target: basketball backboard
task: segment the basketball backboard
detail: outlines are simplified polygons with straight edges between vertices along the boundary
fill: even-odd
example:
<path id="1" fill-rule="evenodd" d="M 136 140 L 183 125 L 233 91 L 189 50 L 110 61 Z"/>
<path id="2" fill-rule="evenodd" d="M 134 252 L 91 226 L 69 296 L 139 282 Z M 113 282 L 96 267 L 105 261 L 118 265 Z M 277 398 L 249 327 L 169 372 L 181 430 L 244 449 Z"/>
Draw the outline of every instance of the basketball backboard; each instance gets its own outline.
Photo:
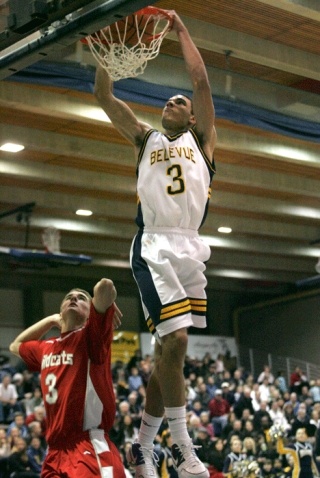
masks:
<path id="1" fill-rule="evenodd" d="M 112 23 L 154 2 L 146 0 L 97 0 L 93 1 L 87 0 L 35 0 L 24 3 L 23 8 L 18 0 L 0 0 L 0 79 L 3 79 L 28 66 L 57 52 L 73 44 L 79 39 Z"/>

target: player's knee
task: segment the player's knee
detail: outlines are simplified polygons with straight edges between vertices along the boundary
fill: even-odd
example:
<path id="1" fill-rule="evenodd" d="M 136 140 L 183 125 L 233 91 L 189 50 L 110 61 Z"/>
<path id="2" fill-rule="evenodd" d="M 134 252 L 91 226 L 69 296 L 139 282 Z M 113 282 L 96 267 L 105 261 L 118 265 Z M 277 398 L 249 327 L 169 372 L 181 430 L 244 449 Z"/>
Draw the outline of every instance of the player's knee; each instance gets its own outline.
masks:
<path id="1" fill-rule="evenodd" d="M 186 353 L 188 341 L 187 330 L 184 328 L 173 332 L 163 337 L 162 338 L 162 345 L 163 349 L 162 353 L 166 358 L 171 360 L 184 359 Z"/>

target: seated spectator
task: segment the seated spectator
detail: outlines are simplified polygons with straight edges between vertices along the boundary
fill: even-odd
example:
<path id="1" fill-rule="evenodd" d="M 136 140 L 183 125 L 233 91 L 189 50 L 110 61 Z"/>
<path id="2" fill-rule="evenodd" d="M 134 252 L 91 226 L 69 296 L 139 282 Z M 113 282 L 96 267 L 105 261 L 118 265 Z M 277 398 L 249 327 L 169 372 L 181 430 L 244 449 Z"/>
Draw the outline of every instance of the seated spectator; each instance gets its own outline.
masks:
<path id="1" fill-rule="evenodd" d="M 314 404 L 316 403 L 320 403 L 320 378 L 318 378 L 312 385 L 310 388 L 309 392 Z"/>
<path id="2" fill-rule="evenodd" d="M 254 414 L 254 409 L 252 403 L 251 392 L 251 388 L 247 386 L 243 386 L 243 391 L 241 394 L 239 398 L 236 402 L 234 406 L 234 411 L 237 417 L 241 419 L 242 418 L 242 414 L 244 409 L 248 409 L 250 412 L 250 414 L 253 418 Z"/>
<path id="3" fill-rule="evenodd" d="M 271 399 L 270 385 L 269 382 L 268 377 L 265 377 L 262 382 L 259 386 L 260 398 L 261 400 L 266 402 L 269 403 Z"/>
<path id="4" fill-rule="evenodd" d="M 124 444 L 124 433 L 123 428 L 120 424 L 122 423 L 123 417 L 122 418 L 118 412 L 117 412 L 116 416 L 113 422 L 113 424 L 109 432 L 109 436 L 112 441 L 116 446 L 119 450 Z M 131 441 L 130 443 L 130 447 L 132 445 Z"/>
<path id="5" fill-rule="evenodd" d="M 137 391 L 142 384 L 143 386 L 143 381 L 141 376 L 139 374 L 139 369 L 136 367 L 132 367 L 130 371 L 130 374 L 128 378 L 128 383 L 130 392 L 135 391 Z"/>
<path id="6" fill-rule="evenodd" d="M 243 441 L 243 445 L 242 452 L 246 455 L 246 459 L 250 461 L 253 461 L 257 459 L 257 449 L 255 439 L 251 437 L 245 437 Z"/>
<path id="7" fill-rule="evenodd" d="M 272 425 L 272 420 L 271 422 L 271 426 L 268 418 L 264 416 L 264 417 L 261 418 L 261 427 L 259 431 L 258 429 L 258 434 L 261 435 L 263 434 L 265 437 L 267 442 L 270 442 L 269 431 Z"/>
<path id="8" fill-rule="evenodd" d="M 309 390 L 309 386 L 307 385 L 302 385 L 300 394 L 298 396 L 298 400 L 300 403 L 304 402 L 309 406 L 311 406 L 313 402 L 313 400 L 311 394 Z"/>
<path id="9" fill-rule="evenodd" d="M 277 458 L 275 458 L 273 464 L 273 468 L 275 475 L 276 478 L 284 478 L 284 466 L 281 458 L 279 457 Z"/>
<path id="10" fill-rule="evenodd" d="M 320 427 L 320 415 L 319 410 L 317 410 L 316 408 L 312 408 L 310 419 L 308 431 L 309 437 L 315 439 L 313 440 L 314 442 L 317 435 L 317 432 Z"/>
<path id="11" fill-rule="evenodd" d="M 191 412 L 189 413 L 191 413 L 188 418 L 187 425 L 188 432 L 192 440 L 196 439 L 198 433 L 198 429 L 199 429 L 201 425 L 201 421 L 199 416 Z"/>
<path id="12" fill-rule="evenodd" d="M 241 419 L 243 428 L 245 424 L 247 420 L 253 420 L 253 416 L 251 414 L 249 409 L 245 408 L 242 413 Z"/>
<path id="13" fill-rule="evenodd" d="M 16 451 L 11 454 L 8 458 L 8 464 L 10 476 L 12 478 L 39 478 L 41 474 L 32 469 L 32 465 L 27 454 L 27 442 L 22 438 L 18 438 L 16 446 Z"/>
<path id="14" fill-rule="evenodd" d="M 241 420 L 236 418 L 233 423 L 233 427 L 231 431 L 229 433 L 226 439 L 227 444 L 229 444 L 231 443 L 233 438 L 236 437 L 241 440 L 244 438 L 244 434 Z"/>
<path id="15" fill-rule="evenodd" d="M 201 412 L 205 410 L 206 408 L 206 407 L 202 405 L 201 401 L 197 398 L 191 403 L 191 404 L 188 408 L 188 410 L 197 415 L 200 416 Z"/>
<path id="16" fill-rule="evenodd" d="M 278 425 L 282 427 L 287 431 L 290 430 L 291 426 L 288 422 L 283 411 L 279 405 L 279 401 L 278 400 L 274 400 L 271 404 L 270 411 L 269 409 L 269 414 L 271 418 L 274 425 Z"/>
<path id="17" fill-rule="evenodd" d="M 42 469 L 43 462 L 45 458 L 46 454 L 46 450 L 42 448 L 40 439 L 36 437 L 33 437 L 30 442 L 27 448 L 27 454 L 29 461 L 31 469 L 31 470 L 40 474 Z"/>
<path id="18" fill-rule="evenodd" d="M 3 354 L 0 354 L 0 381 L 2 381 L 3 376 L 9 374 L 11 377 L 16 372 L 16 368 L 10 363 L 10 358 L 7 356 Z"/>
<path id="19" fill-rule="evenodd" d="M 126 373 L 124 369 L 125 368 L 120 368 L 116 370 L 115 375 L 116 373 L 115 382 L 115 389 L 116 395 L 119 399 L 121 401 L 126 399 L 130 393 L 129 388 L 126 377 Z"/>
<path id="20" fill-rule="evenodd" d="M 34 412 L 28 415 L 25 420 L 26 425 L 28 425 L 34 421 L 37 421 L 41 423 L 41 427 L 44 435 L 46 434 L 47 425 L 46 414 L 45 409 L 43 405 L 39 405 L 34 408 Z"/>
<path id="21" fill-rule="evenodd" d="M 210 415 L 208 411 L 202 411 L 199 417 L 200 417 L 200 426 L 206 428 L 206 429 L 211 440 L 213 440 L 215 436 L 214 433 L 214 429 L 213 425 L 210 420 Z"/>
<path id="22" fill-rule="evenodd" d="M 288 393 L 288 388 L 286 379 L 283 371 L 279 370 L 277 374 L 277 376 L 275 380 L 275 384 L 278 388 L 283 396 L 287 391 Z"/>
<path id="23" fill-rule="evenodd" d="M 276 478 L 276 476 L 273 467 L 273 463 L 271 459 L 266 459 L 262 464 L 261 470 L 261 474 L 262 478 Z"/>
<path id="24" fill-rule="evenodd" d="M 224 474 L 222 472 L 226 455 L 223 439 L 218 438 L 212 445 L 209 450 L 207 458 L 208 462 L 208 470 L 210 474 L 210 478 L 224 478 Z"/>
<path id="25" fill-rule="evenodd" d="M 222 397 L 231 405 L 229 406 L 233 406 L 235 402 L 235 397 L 234 393 L 230 388 L 230 383 L 225 381 L 221 383 Z"/>
<path id="26" fill-rule="evenodd" d="M 210 393 L 208 392 L 207 388 L 207 384 L 204 382 L 203 382 L 198 385 L 197 395 L 196 399 L 200 401 L 201 405 L 201 408 L 203 408 L 207 409 L 209 402 L 211 399 Z"/>
<path id="27" fill-rule="evenodd" d="M 244 386 L 245 382 L 245 381 L 242 375 L 242 370 L 238 368 L 234 371 L 232 377 L 231 376 L 230 380 L 225 380 L 229 382 L 233 389 L 237 389 L 237 387 L 242 386 Z"/>
<path id="28" fill-rule="evenodd" d="M 119 449 L 120 456 L 124 466 L 125 476 L 127 478 L 134 478 L 134 477 L 130 470 L 130 466 L 127 461 L 126 454 L 129 448 L 131 449 L 132 444 L 130 442 L 123 447 Z M 126 447 L 127 445 L 127 449 Z"/>
<path id="29" fill-rule="evenodd" d="M 191 404 L 196 397 L 196 392 L 192 386 L 189 378 L 186 378 L 185 381 L 185 393 L 187 404 L 187 405 L 191 405 Z"/>
<path id="30" fill-rule="evenodd" d="M 26 416 L 30 415 L 35 412 L 34 411 L 35 407 L 39 406 L 43 406 L 43 401 L 42 392 L 40 387 L 35 387 L 34 392 L 30 392 L 26 393 L 24 398 L 23 398 L 20 403 L 22 408 Z"/>
<path id="31" fill-rule="evenodd" d="M 10 423 L 13 419 L 13 415 L 15 411 L 20 411 L 20 407 L 18 403 L 18 396 L 17 392 L 16 387 L 12 382 L 11 374 L 4 374 L 2 380 L 0 384 L 0 422 L 6 424 Z"/>
<path id="32" fill-rule="evenodd" d="M 129 409 L 128 412 L 131 416 L 135 427 L 139 428 L 141 421 L 142 413 L 142 409 L 140 404 L 139 401 L 141 399 L 141 395 L 136 391 L 132 391 L 128 396 L 127 400 L 129 405 Z"/>
<path id="33" fill-rule="evenodd" d="M 142 379 L 143 385 L 146 388 L 148 384 L 148 382 L 152 372 L 152 365 L 151 361 L 146 360 L 142 360 L 140 364 L 140 366 L 139 373 Z"/>
<path id="34" fill-rule="evenodd" d="M 251 390 L 252 388 L 255 383 L 253 373 L 252 375 L 251 373 L 247 375 L 245 381 L 245 385 L 249 386 Z"/>
<path id="35" fill-rule="evenodd" d="M 252 404 L 254 411 L 255 412 L 260 409 L 261 399 L 261 394 L 259 390 L 259 385 L 260 384 L 256 383 L 251 387 L 250 397 L 251 395 L 252 400 Z"/>
<path id="36" fill-rule="evenodd" d="M 14 426 L 11 430 L 9 436 L 7 433 L 7 437 L 11 447 L 11 453 L 12 453 L 17 450 L 16 449 L 17 440 L 20 438 L 21 438 L 21 432 L 19 428 L 15 427 Z"/>
<path id="37" fill-rule="evenodd" d="M 228 401 L 223 398 L 221 389 L 217 389 L 215 393 L 215 398 L 211 399 L 208 405 L 210 416 L 214 429 L 215 436 L 220 436 L 223 429 L 227 423 L 229 411 L 230 411 L 230 405 Z"/>
<path id="38" fill-rule="evenodd" d="M 253 439 L 257 436 L 257 432 L 254 429 L 253 419 L 249 419 L 244 422 L 244 423 L 242 431 L 243 431 L 242 435 L 244 439 L 247 437 L 249 437 Z"/>
<path id="39" fill-rule="evenodd" d="M 209 436 L 205 427 L 200 426 L 198 430 L 197 435 L 195 439 L 193 439 L 193 445 L 194 443 L 196 453 L 198 457 L 206 466 L 208 465 L 209 451 L 212 445 L 212 442 Z"/>
<path id="40" fill-rule="evenodd" d="M 130 372 L 133 366 L 134 367 L 139 368 L 140 363 L 143 358 L 142 352 L 141 349 L 136 349 L 134 352 L 134 353 L 130 358 L 126 366 L 128 372 L 130 373 Z"/>
<path id="41" fill-rule="evenodd" d="M 268 422 L 269 428 L 271 427 L 273 422 L 272 421 L 270 414 L 268 410 L 268 406 L 267 402 L 261 401 L 260 404 L 260 409 L 254 412 L 253 420 L 254 424 L 254 427 L 256 431 L 260 431 L 262 427 L 262 426 L 261 422 L 263 417 L 266 417 Z"/>
<path id="42" fill-rule="evenodd" d="M 282 394 L 281 393 L 279 389 L 274 385 L 270 385 L 270 401 L 276 401 L 283 400 Z M 283 402 L 284 404 L 284 401 Z"/>
<path id="43" fill-rule="evenodd" d="M 7 436 L 9 436 L 12 428 L 18 428 L 20 431 L 20 436 L 23 438 L 27 439 L 29 436 L 29 431 L 27 426 L 26 423 L 24 414 L 21 412 L 15 412 L 13 421 L 10 423 L 7 429 Z"/>
<path id="44" fill-rule="evenodd" d="M 23 374 L 17 372 L 13 375 L 12 379 L 12 383 L 15 385 L 18 396 L 17 400 L 19 402 L 23 399 L 25 395 L 24 386 L 24 379 Z"/>
<path id="45" fill-rule="evenodd" d="M 284 415 L 289 425 L 292 426 L 293 421 L 295 420 L 296 416 L 293 409 L 293 404 L 290 402 L 286 402 L 285 404 L 284 402 L 283 409 Z"/>
<path id="46" fill-rule="evenodd" d="M 270 385 L 274 383 L 274 377 L 272 373 L 269 365 L 264 365 L 263 370 L 260 374 L 257 379 L 258 384 L 262 384 L 267 377 L 267 383 Z"/>
<path id="47" fill-rule="evenodd" d="M 216 388 L 219 388 L 223 382 L 228 382 L 229 384 L 230 390 L 234 391 L 236 387 L 234 381 L 233 381 L 231 372 L 227 369 L 223 372 L 222 378 L 219 382 L 219 387 Z"/>
<path id="48" fill-rule="evenodd" d="M 135 427 L 134 422 L 130 413 L 129 413 L 121 417 L 119 425 L 122 430 L 122 440 L 127 443 L 129 442 L 133 443 L 137 440 L 139 431 L 137 427 Z"/>
<path id="49" fill-rule="evenodd" d="M 209 375 L 206 380 L 206 387 L 211 399 L 214 397 L 214 394 L 217 388 L 219 388 L 216 383 L 215 379 L 213 375 Z"/>
<path id="50" fill-rule="evenodd" d="M 8 457 L 11 453 L 11 446 L 8 436 L 7 438 L 6 429 L 4 428 L 0 428 L 0 459 Z"/>
<path id="51" fill-rule="evenodd" d="M 33 421 L 28 425 L 29 435 L 29 443 L 33 438 L 37 438 L 41 441 L 41 446 L 43 449 L 47 449 L 47 443 L 45 437 L 44 431 L 42 429 L 41 423 L 38 421 Z"/>
<path id="52" fill-rule="evenodd" d="M 306 405 L 302 403 L 299 407 L 297 415 L 295 419 L 292 424 L 290 432 L 290 436 L 295 436 L 298 429 L 304 428 L 308 436 L 310 432 L 310 418 L 307 414 L 307 412 Z"/>
<path id="53" fill-rule="evenodd" d="M 28 394 L 29 393 L 33 394 L 36 387 L 40 387 L 40 377 L 39 373 L 33 373 L 31 372 L 27 369 L 26 369 L 22 371 L 23 379 L 24 394 Z"/>
<path id="54" fill-rule="evenodd" d="M 223 376 L 224 370 L 225 372 L 224 359 L 224 355 L 221 353 L 219 353 L 215 361 L 216 374 Z"/>
<path id="55" fill-rule="evenodd" d="M 233 425 L 235 420 L 237 419 L 234 412 L 232 411 L 230 411 L 227 418 L 227 422 L 223 429 L 221 435 L 221 437 L 225 443 L 229 434 L 233 429 Z"/>
<path id="56" fill-rule="evenodd" d="M 306 376 L 303 372 L 300 367 L 297 366 L 290 376 L 290 392 L 294 392 L 298 394 L 302 393 L 301 392 L 301 387 L 308 384 L 308 381 Z"/>
<path id="57" fill-rule="evenodd" d="M 293 412 L 295 416 L 296 416 L 298 409 L 300 405 L 300 403 L 298 400 L 298 396 L 296 392 L 291 392 L 289 398 L 289 400 L 285 401 L 284 408 L 287 404 L 291 404 L 292 406 Z"/>

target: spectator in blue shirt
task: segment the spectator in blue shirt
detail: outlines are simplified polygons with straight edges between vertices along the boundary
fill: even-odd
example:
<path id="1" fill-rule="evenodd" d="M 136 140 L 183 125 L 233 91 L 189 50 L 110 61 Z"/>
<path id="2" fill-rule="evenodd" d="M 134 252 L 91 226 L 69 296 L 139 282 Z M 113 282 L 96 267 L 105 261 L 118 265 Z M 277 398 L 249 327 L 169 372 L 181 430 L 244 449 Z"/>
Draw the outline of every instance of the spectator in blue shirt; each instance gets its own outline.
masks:
<path id="1" fill-rule="evenodd" d="M 130 392 L 135 391 L 136 391 L 143 385 L 143 381 L 141 376 L 139 375 L 139 371 L 137 367 L 132 367 L 128 379 L 128 383 Z"/>
<path id="2" fill-rule="evenodd" d="M 42 467 L 43 462 L 46 455 L 46 450 L 42 448 L 40 439 L 37 437 L 33 437 L 28 447 L 27 448 L 27 454 L 29 461 L 31 470 L 37 473 L 41 473 Z"/>

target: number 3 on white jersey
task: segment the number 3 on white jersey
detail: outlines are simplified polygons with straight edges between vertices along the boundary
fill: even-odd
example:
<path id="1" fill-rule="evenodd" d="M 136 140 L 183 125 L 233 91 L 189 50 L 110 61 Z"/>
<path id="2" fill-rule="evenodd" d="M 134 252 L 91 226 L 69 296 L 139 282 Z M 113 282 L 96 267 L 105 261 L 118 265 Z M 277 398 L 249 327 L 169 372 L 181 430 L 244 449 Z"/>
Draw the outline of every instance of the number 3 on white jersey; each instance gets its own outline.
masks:
<path id="1" fill-rule="evenodd" d="M 56 382 L 56 378 L 55 374 L 51 373 L 47 375 L 45 380 L 45 384 L 48 388 L 48 392 L 49 393 L 45 394 L 45 399 L 47 403 L 52 404 L 56 403 L 56 402 L 58 398 L 58 392 L 56 388 L 55 389 Z"/>

